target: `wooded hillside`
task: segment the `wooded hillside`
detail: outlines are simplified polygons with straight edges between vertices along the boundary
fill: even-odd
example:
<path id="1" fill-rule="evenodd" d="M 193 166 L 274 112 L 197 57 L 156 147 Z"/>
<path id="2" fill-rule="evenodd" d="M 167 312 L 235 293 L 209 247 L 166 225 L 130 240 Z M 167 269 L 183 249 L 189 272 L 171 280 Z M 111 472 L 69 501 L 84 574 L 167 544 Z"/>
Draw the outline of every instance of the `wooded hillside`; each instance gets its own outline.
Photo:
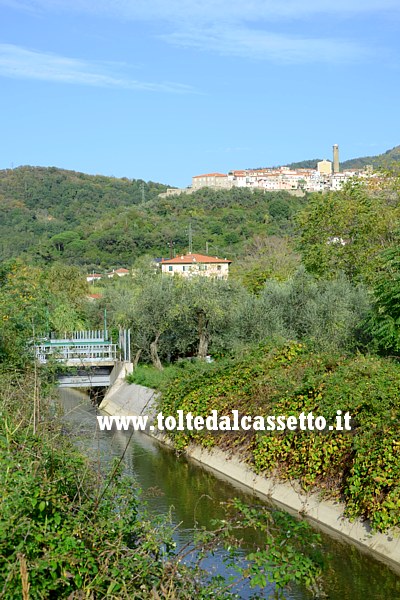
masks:
<path id="1" fill-rule="evenodd" d="M 377 155 L 358 157 L 341 162 L 341 169 L 361 169 L 369 165 L 371 165 L 376 168 L 381 167 L 386 167 L 395 162 L 400 162 L 400 145 L 388 150 L 384 153 Z M 287 165 L 292 168 L 316 168 L 317 162 L 323 159 L 321 158 L 315 158 L 298 162 L 294 162 Z"/>
<path id="2" fill-rule="evenodd" d="M 116 266 L 131 266 L 138 257 L 145 254 L 153 257 L 169 255 L 171 243 L 174 251 L 181 252 L 188 249 L 188 230 L 190 222 L 193 232 L 193 249 L 204 253 L 208 242 L 208 253 L 235 259 L 242 255 L 244 246 L 259 235 L 288 235 L 293 231 L 292 216 L 305 204 L 305 199 L 296 198 L 285 192 L 266 193 L 244 189 L 217 191 L 204 189 L 192 194 L 160 198 L 159 194 L 166 190 L 167 186 L 157 183 L 90 175 L 55 168 L 21 167 L 16 169 L 0 171 L 0 261 L 18 257 L 39 263 L 59 261 L 82 266 L 88 269 L 110 269 Z"/>

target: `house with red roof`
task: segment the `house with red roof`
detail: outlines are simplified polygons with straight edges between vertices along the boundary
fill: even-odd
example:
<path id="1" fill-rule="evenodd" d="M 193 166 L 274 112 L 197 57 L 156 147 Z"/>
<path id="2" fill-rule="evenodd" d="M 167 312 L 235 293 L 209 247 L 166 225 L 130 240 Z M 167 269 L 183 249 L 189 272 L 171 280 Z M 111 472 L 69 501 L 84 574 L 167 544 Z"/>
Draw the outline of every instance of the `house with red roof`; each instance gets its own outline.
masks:
<path id="1" fill-rule="evenodd" d="M 192 190 L 197 190 L 205 187 L 216 188 L 220 188 L 229 189 L 233 185 L 226 174 L 216 173 L 206 173 L 208 174 L 197 175 L 192 177 Z"/>
<path id="2" fill-rule="evenodd" d="M 177 274 L 186 277 L 190 277 L 196 275 L 208 277 L 215 277 L 219 279 L 227 279 L 229 272 L 229 266 L 232 261 L 212 256 L 189 252 L 169 259 L 162 259 L 160 263 L 163 274 L 173 275 Z"/>
<path id="3" fill-rule="evenodd" d="M 118 269 L 111 271 L 106 274 L 108 278 L 111 278 L 115 276 L 121 277 L 125 276 L 129 274 L 129 270 L 125 268 L 118 268 Z"/>

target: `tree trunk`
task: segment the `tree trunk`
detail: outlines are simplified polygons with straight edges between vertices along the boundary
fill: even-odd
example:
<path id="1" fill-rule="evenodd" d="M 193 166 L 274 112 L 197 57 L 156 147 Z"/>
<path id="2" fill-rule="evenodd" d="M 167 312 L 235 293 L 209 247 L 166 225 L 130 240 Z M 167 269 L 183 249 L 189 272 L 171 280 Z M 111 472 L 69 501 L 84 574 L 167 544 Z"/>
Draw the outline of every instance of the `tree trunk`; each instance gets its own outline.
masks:
<path id="1" fill-rule="evenodd" d="M 142 352 L 142 349 L 139 349 L 136 353 L 133 362 L 133 370 L 135 370 L 139 362 L 140 357 Z"/>
<path id="2" fill-rule="evenodd" d="M 156 338 L 151 342 L 150 347 L 150 353 L 153 366 L 159 370 L 163 370 L 163 367 L 161 363 L 160 359 L 158 355 L 158 351 L 157 346 L 160 335 L 161 334 L 157 334 Z"/>
<path id="3" fill-rule="evenodd" d="M 207 326 L 208 322 L 206 316 L 204 312 L 198 312 L 198 333 L 199 339 L 198 354 L 198 358 L 205 361 L 208 351 L 208 341 L 209 343 L 208 337 Z"/>

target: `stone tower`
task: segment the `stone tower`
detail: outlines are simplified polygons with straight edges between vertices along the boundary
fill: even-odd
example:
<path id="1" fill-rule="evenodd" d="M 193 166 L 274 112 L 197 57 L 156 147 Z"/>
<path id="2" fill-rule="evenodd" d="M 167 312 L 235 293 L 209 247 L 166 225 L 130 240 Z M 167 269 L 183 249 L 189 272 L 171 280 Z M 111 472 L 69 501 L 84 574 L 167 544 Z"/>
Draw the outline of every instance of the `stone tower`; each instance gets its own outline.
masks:
<path id="1" fill-rule="evenodd" d="M 333 147 L 333 173 L 339 173 L 339 148 L 338 144 L 334 144 Z"/>

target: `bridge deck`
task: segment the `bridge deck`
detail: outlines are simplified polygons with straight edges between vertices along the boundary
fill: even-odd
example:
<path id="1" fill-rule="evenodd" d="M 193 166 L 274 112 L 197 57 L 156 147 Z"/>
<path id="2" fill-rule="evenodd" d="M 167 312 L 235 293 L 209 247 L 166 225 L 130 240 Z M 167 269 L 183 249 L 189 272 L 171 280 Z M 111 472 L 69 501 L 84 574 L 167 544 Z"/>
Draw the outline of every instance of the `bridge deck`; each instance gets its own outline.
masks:
<path id="1" fill-rule="evenodd" d="M 45 364 L 49 361 L 54 361 L 68 367 L 74 367 L 73 373 L 69 373 L 61 370 L 58 378 L 60 387 L 106 387 L 110 385 L 110 375 L 118 360 L 130 362 L 130 330 L 120 329 L 119 334 L 119 344 L 110 342 L 106 326 L 101 330 L 74 331 L 68 336 L 65 332 L 64 337 L 52 337 L 53 334 L 43 338 L 32 346 L 37 361 L 41 364 Z"/>
<path id="2" fill-rule="evenodd" d="M 59 343 L 53 343 L 47 342 L 35 346 L 35 354 L 38 361 L 43 365 L 50 359 L 63 363 L 69 366 L 80 364 L 89 364 L 93 365 L 106 363 L 113 364 L 117 359 L 117 345 L 109 342 L 98 341 L 87 343 L 81 341 L 77 342 Z"/>

